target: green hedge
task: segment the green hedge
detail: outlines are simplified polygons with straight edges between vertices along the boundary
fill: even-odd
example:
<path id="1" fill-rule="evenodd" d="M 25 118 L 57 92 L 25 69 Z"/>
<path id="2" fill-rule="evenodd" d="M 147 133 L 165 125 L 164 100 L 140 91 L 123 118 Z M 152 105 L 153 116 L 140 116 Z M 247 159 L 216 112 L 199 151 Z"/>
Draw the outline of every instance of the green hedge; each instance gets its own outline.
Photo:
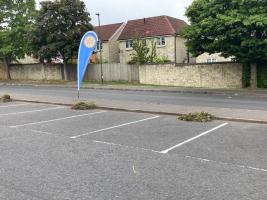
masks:
<path id="1" fill-rule="evenodd" d="M 243 63 L 243 70 L 242 83 L 244 88 L 250 87 L 251 72 L 250 67 L 250 63 Z"/>
<path id="2" fill-rule="evenodd" d="M 267 63 L 258 63 L 257 68 L 257 75 L 258 85 L 257 83 L 258 88 L 267 88 Z"/>

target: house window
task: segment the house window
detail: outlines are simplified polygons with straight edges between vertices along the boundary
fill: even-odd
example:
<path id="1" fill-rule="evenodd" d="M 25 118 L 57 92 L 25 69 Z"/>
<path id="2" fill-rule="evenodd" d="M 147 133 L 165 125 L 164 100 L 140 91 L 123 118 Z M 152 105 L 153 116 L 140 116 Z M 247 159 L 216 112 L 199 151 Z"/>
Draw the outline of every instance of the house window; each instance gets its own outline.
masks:
<path id="1" fill-rule="evenodd" d="M 212 63 L 217 62 L 217 59 L 215 58 L 208 58 L 207 61 L 207 63 Z"/>
<path id="2" fill-rule="evenodd" d="M 158 37 L 157 40 L 157 45 L 160 46 L 165 46 L 166 45 L 165 38 L 166 37 Z"/>
<path id="3" fill-rule="evenodd" d="M 133 40 L 126 40 L 126 49 L 131 49 L 133 46 Z"/>
<path id="4" fill-rule="evenodd" d="M 99 41 L 97 43 L 97 51 L 99 51 L 103 49 L 103 43 Z"/>

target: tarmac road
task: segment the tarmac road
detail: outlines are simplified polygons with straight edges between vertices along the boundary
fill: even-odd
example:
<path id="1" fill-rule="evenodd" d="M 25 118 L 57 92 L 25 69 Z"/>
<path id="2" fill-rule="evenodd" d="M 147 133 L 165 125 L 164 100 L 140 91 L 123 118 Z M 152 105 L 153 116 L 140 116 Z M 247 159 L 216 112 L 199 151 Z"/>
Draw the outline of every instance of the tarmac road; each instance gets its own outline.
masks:
<path id="1" fill-rule="evenodd" d="M 208 107 L 237 109 L 252 110 L 256 110 L 267 111 L 267 97 L 250 96 L 235 94 L 231 95 L 227 94 L 196 94 L 168 92 L 153 91 L 126 91 L 120 90 L 86 89 L 81 90 L 81 98 L 83 99 L 98 100 L 105 100 L 126 102 L 130 104 L 132 102 L 149 103 L 153 104 L 170 105 Z M 77 92 L 75 88 L 68 88 L 52 86 L 45 86 L 47 87 L 39 86 L 1 86 L 0 91 L 2 93 L 8 93 L 30 95 L 42 95 L 48 97 L 61 97 L 73 99 L 77 98 Z"/>

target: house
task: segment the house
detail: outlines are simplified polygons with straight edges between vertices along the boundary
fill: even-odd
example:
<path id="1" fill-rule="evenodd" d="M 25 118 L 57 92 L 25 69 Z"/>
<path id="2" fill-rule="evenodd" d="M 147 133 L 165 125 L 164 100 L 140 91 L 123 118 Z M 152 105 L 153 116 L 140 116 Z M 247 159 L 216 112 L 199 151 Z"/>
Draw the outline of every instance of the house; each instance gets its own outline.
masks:
<path id="1" fill-rule="evenodd" d="M 194 60 L 189 58 L 189 54 L 185 45 L 185 40 L 181 37 L 180 33 L 183 28 L 187 26 L 187 24 L 185 21 L 168 16 L 159 16 L 155 17 L 152 17 L 128 21 L 118 39 L 119 40 L 120 56 L 120 63 L 128 63 L 131 59 L 133 39 L 137 37 L 147 38 L 146 42 L 147 41 L 157 41 L 157 47 L 156 49 L 157 55 L 168 60 L 172 62 L 179 63 L 183 63 L 194 62 Z"/>
<path id="2" fill-rule="evenodd" d="M 118 38 L 120 35 L 125 25 L 125 23 L 117 23 L 115 24 L 103 25 L 99 27 L 95 27 L 94 30 L 98 35 L 100 41 L 101 39 L 102 43 L 98 42 L 98 43 L 96 51 L 97 60 L 100 61 L 100 48 L 102 52 L 102 62 L 105 63 L 118 63 L 119 61 L 119 45 Z"/>
<path id="3" fill-rule="evenodd" d="M 11 64 L 35 64 L 40 62 L 39 59 L 36 59 L 31 56 L 25 55 L 25 57 L 21 59 L 17 59 L 17 60 L 11 62 Z"/>
<path id="4" fill-rule="evenodd" d="M 207 53 L 204 53 L 200 55 L 196 58 L 196 63 L 209 63 L 224 62 L 231 62 L 235 60 L 234 57 L 231 57 L 225 58 L 220 55 L 220 53 L 211 54 Z"/>

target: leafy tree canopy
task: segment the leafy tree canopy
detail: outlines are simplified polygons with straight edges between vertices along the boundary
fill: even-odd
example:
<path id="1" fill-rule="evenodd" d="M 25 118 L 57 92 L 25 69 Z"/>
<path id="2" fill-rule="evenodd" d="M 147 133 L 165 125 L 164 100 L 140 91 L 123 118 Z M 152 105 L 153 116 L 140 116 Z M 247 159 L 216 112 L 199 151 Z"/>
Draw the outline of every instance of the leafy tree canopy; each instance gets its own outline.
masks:
<path id="1" fill-rule="evenodd" d="M 92 29 L 92 25 L 90 23 L 90 15 L 86 10 L 84 2 L 80 0 L 58 0 L 53 2 L 49 1 L 45 1 L 41 3 L 41 8 L 37 15 L 36 21 L 30 34 L 31 41 L 34 55 L 42 60 L 45 59 L 49 60 L 58 56 L 62 57 L 65 64 L 66 64 L 67 60 L 72 58 L 76 54 L 78 50 L 80 40 L 84 33 Z"/>
<path id="2" fill-rule="evenodd" d="M 197 56 L 205 52 L 212 53 L 222 53 L 223 57 L 235 56 L 238 61 L 256 63 L 267 60 L 267 0 L 195 0 L 187 10 L 186 15 L 192 24 L 183 30 L 183 35 L 187 40 L 187 45 L 190 52 Z"/>
<path id="3" fill-rule="evenodd" d="M 17 58 L 23 58 L 26 54 L 30 52 L 30 46 L 28 45 L 27 32 L 32 24 L 35 10 L 35 0 L 0 0 L 0 57 L 1 61 L 8 65 L 11 61 Z"/>

